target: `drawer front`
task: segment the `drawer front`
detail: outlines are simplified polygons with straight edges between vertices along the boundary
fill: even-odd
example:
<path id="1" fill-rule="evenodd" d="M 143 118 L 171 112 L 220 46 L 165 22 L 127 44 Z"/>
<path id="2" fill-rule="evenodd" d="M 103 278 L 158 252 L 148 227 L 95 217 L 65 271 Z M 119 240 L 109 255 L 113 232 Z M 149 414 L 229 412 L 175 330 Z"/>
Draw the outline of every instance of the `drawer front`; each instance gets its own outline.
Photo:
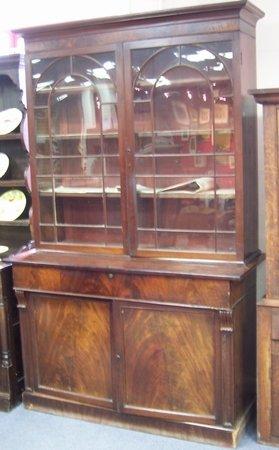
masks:
<path id="1" fill-rule="evenodd" d="M 206 280 L 174 276 L 143 275 L 90 271 L 92 270 L 81 270 L 48 268 L 38 267 L 16 266 L 14 269 L 14 284 L 17 289 L 36 291 L 69 293 L 94 296 L 108 298 L 120 299 L 151 300 L 161 302 L 189 304 L 200 304 L 204 306 L 221 307 L 226 307 L 229 303 L 229 281 Z"/>

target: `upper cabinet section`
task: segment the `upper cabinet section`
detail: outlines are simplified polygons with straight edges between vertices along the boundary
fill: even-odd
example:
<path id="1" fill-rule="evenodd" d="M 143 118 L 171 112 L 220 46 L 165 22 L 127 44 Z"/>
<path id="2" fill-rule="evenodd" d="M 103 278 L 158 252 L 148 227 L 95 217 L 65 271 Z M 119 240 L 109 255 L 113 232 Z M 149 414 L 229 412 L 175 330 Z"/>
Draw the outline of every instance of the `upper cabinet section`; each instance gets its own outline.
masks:
<path id="1" fill-rule="evenodd" d="M 132 256 L 233 260 L 243 261 L 257 252 L 257 209 L 256 110 L 253 98 L 248 96 L 247 90 L 255 87 L 255 25 L 262 12 L 245 0 L 233 2 L 139 15 L 36 28 L 21 31 L 26 41 L 26 61 L 28 80 L 29 129 L 31 146 L 35 236 L 36 246 L 53 249 L 126 254 Z"/>

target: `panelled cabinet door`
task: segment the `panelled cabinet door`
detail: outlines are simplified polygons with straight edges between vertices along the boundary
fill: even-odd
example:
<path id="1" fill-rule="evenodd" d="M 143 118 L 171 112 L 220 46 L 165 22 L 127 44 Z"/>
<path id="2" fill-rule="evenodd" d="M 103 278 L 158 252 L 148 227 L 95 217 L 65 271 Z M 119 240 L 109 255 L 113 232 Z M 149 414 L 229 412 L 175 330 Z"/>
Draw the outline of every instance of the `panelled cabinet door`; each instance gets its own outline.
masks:
<path id="1" fill-rule="evenodd" d="M 54 296 L 40 295 L 31 295 L 32 335 L 34 342 L 34 350 L 35 390 L 62 397 L 80 401 L 98 406 L 112 407 L 111 347 L 111 303 L 107 302 L 72 298 L 58 298 Z"/>
<path id="2" fill-rule="evenodd" d="M 184 43 L 182 38 L 175 44 L 170 44 L 169 40 L 156 41 L 153 47 L 147 42 L 126 43 L 126 57 L 130 64 L 126 66 L 127 85 L 131 86 L 129 102 L 130 108 L 130 145 L 133 155 L 136 198 L 135 225 L 138 253 L 145 253 L 148 251 L 175 252 L 236 253 L 235 194 L 235 156 L 234 93 L 232 79 L 234 61 L 232 43 L 228 41 Z"/>
<path id="3" fill-rule="evenodd" d="M 214 313 L 175 308 L 145 307 L 121 306 L 122 330 L 122 372 L 121 376 L 122 386 L 122 412 L 141 415 L 194 421 L 198 418 L 206 423 L 213 423 L 215 414 L 214 409 L 215 388 L 214 383 Z"/>

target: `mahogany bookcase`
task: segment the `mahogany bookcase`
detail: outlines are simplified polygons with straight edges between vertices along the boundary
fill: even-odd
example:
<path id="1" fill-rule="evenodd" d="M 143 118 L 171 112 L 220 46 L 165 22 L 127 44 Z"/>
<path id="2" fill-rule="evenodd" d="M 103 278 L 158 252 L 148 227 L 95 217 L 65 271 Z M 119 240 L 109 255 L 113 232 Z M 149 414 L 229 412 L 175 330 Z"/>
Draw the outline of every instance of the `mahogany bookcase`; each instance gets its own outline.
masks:
<path id="1" fill-rule="evenodd" d="M 257 241 L 257 184 L 256 103 L 247 91 L 256 86 L 255 57 L 255 25 L 263 13 L 247 1 L 235 1 L 230 3 L 63 24 L 22 30 L 26 45 L 27 90 L 31 152 L 33 214 L 35 249 L 12 258 L 15 286 L 20 312 L 26 385 L 23 399 L 25 406 L 179 437 L 236 446 L 255 398 L 255 330 L 256 266 L 262 258 Z"/>

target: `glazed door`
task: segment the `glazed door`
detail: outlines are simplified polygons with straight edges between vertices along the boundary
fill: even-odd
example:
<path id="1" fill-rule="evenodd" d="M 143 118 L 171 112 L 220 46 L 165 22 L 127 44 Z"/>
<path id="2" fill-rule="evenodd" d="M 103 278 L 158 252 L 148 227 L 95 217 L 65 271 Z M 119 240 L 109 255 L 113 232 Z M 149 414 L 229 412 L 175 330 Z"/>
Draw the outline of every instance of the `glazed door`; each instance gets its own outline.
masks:
<path id="1" fill-rule="evenodd" d="M 31 295 L 28 307 L 32 325 L 31 339 L 34 343 L 30 346 L 34 349 L 33 359 L 35 391 L 62 398 L 108 408 L 113 408 L 111 361 L 111 306 L 110 302 L 56 296 L 38 295 Z"/>
<path id="2" fill-rule="evenodd" d="M 135 223 L 132 223 L 136 237 L 132 244 L 135 254 L 148 255 L 155 253 L 168 254 L 172 252 L 191 253 L 233 254 L 236 250 L 235 195 L 235 149 L 234 104 L 232 78 L 233 64 L 232 42 L 184 43 L 182 37 L 179 41 L 174 39 L 162 41 L 160 46 L 156 40 L 156 46 L 146 42 L 137 42 L 126 45 L 126 57 L 129 62 L 126 73 L 127 83 L 130 87 L 127 116 L 131 118 L 129 138 L 130 146 L 128 154 L 131 179 L 135 179 L 133 203 L 135 197 Z"/>
<path id="3" fill-rule="evenodd" d="M 137 307 L 123 304 L 120 311 L 121 335 L 121 350 L 120 354 L 121 372 L 121 407 L 123 412 L 139 415 L 191 421 L 199 420 L 205 423 L 213 423 L 215 419 L 215 384 L 214 312 L 208 312 L 182 308 L 146 306 Z"/>
<path id="4" fill-rule="evenodd" d="M 33 176 L 36 187 L 38 207 L 33 213 L 39 215 L 36 221 L 39 225 L 36 236 L 39 245 L 67 247 L 79 246 L 83 250 L 89 247 L 114 248 L 116 252 L 121 252 L 123 247 L 121 193 L 122 187 L 119 157 L 120 152 L 118 99 L 121 95 L 118 81 L 119 73 L 115 51 L 107 51 L 98 53 L 66 56 L 61 58 L 33 58 L 31 62 L 34 96 L 34 124 L 36 133 L 33 147 L 36 160 Z"/>

